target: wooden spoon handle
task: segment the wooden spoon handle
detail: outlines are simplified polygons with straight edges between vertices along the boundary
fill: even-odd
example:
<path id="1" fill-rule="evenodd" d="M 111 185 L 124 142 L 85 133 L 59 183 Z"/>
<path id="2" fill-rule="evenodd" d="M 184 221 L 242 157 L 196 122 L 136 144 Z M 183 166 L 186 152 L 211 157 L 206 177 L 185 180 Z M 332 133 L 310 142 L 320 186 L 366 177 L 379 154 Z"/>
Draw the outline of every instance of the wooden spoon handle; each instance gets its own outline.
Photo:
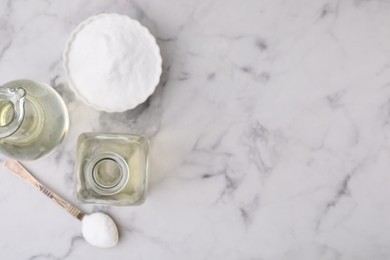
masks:
<path id="1" fill-rule="evenodd" d="M 18 161 L 14 160 L 8 160 L 4 162 L 4 167 L 19 177 L 27 183 L 35 187 L 52 200 L 57 204 L 63 208 L 70 214 L 81 221 L 85 214 L 68 202 L 52 191 L 46 187 L 35 178 L 33 177 L 31 173 L 26 170 Z"/>

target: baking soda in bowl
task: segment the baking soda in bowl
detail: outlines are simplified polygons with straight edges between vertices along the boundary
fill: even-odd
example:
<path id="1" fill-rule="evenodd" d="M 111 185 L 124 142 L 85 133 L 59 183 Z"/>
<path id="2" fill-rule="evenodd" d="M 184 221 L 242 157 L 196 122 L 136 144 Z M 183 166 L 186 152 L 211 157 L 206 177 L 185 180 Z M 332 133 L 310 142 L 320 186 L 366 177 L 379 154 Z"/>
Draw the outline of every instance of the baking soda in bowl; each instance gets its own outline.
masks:
<path id="1" fill-rule="evenodd" d="M 86 103 L 97 109 L 112 112 L 121 112 L 135 107 L 146 100 L 153 92 L 159 81 L 161 74 L 161 65 L 162 61 L 159 49 L 153 36 L 137 21 L 123 15 L 113 14 L 102 14 L 89 18 L 78 26 L 71 36 L 64 53 L 64 66 L 69 85 L 78 96 Z"/>

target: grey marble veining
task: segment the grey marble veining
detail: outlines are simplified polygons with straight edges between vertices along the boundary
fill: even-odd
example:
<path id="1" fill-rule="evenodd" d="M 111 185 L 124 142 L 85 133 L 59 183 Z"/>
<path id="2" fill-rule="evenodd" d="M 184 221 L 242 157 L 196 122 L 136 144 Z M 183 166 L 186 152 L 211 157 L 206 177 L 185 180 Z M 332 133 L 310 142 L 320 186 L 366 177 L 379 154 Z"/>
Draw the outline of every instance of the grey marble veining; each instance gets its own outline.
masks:
<path id="1" fill-rule="evenodd" d="M 120 226 L 120 243 L 112 249 L 102 250 L 91 247 L 81 238 L 80 223 L 33 189 L 0 169 L 0 204 L 2 211 L 0 226 L 0 259 L 254 259 L 258 260 L 297 259 L 355 260 L 360 259 L 390 259 L 390 234 L 389 230 L 390 136 L 390 30 L 390 3 L 382 0 L 325 0 L 273 1 L 269 0 L 141 1 L 93 1 L 9 0 L 0 2 L 0 84 L 23 77 L 50 83 L 66 101 L 72 121 L 68 137 L 52 155 L 26 164 L 39 179 L 87 212 L 100 210 L 109 213 Z M 114 12 L 127 15 L 140 21 L 157 39 L 163 58 L 163 75 L 155 93 L 141 106 L 123 113 L 103 113 L 83 105 L 68 88 L 62 66 L 62 54 L 67 38 L 76 25 L 88 17 L 103 12 Z M 82 205 L 73 197 L 73 169 L 76 141 L 79 134 L 86 131 L 143 133 L 151 138 L 150 161 L 150 189 L 146 203 L 138 207 L 109 207 Z"/>

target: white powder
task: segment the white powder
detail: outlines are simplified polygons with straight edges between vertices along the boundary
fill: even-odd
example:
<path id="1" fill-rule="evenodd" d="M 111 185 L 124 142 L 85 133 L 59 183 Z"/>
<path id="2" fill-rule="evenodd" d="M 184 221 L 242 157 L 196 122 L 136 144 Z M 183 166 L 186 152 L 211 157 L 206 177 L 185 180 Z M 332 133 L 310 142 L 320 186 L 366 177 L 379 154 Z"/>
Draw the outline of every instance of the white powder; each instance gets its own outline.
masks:
<path id="1" fill-rule="evenodd" d="M 73 33 L 64 55 L 64 64 L 70 85 L 79 96 L 87 103 L 98 109 L 113 112 L 118 112 L 133 108 L 144 101 L 154 90 L 159 81 L 161 73 L 161 58 L 158 47 L 152 35 L 136 21 L 126 16 L 114 14 L 103 14 L 90 18 L 79 26 Z"/>
<path id="2" fill-rule="evenodd" d="M 98 212 L 89 215 L 85 215 L 82 220 L 82 234 L 87 242 L 94 246 L 106 248 L 108 247 L 112 247 L 116 245 L 118 241 L 118 231 L 116 226 L 113 220 L 107 215 L 103 213 Z"/>

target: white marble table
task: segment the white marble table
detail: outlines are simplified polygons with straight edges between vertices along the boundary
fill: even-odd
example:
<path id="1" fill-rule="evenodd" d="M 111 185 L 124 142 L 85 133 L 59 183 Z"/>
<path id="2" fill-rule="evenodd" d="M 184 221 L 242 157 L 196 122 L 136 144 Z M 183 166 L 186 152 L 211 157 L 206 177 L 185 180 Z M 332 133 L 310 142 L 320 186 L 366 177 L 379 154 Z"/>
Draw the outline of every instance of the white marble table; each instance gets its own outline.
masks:
<path id="1" fill-rule="evenodd" d="M 278 259 L 354 259 L 390 259 L 390 2 L 375 0 L 326 0 L 268 1 L 210 0 L 69 1 L 39 0 L 34 1 L 4 0 L 0 2 L 0 84 L 21 77 L 50 83 L 65 99 L 70 112 L 71 126 L 67 139 L 56 152 L 45 158 L 25 164 L 46 184 L 87 212 L 101 210 L 110 214 L 118 223 L 121 237 L 119 245 L 111 249 L 95 249 L 81 238 L 80 223 L 35 190 L 0 168 L 0 259 L 225 259 L 271 260 Z M 89 16 L 104 12 L 114 12 L 128 15 L 138 20 L 156 36 L 164 59 L 162 80 L 155 93 L 146 103 L 131 111 L 116 114 L 100 113 L 84 105 L 74 97 L 65 82 L 61 56 L 67 38 L 74 27 Z M 78 203 L 73 195 L 73 168 L 77 135 L 86 131 L 143 133 L 151 138 L 151 158 L 150 190 L 146 203 L 137 207 L 97 207 Z"/>

